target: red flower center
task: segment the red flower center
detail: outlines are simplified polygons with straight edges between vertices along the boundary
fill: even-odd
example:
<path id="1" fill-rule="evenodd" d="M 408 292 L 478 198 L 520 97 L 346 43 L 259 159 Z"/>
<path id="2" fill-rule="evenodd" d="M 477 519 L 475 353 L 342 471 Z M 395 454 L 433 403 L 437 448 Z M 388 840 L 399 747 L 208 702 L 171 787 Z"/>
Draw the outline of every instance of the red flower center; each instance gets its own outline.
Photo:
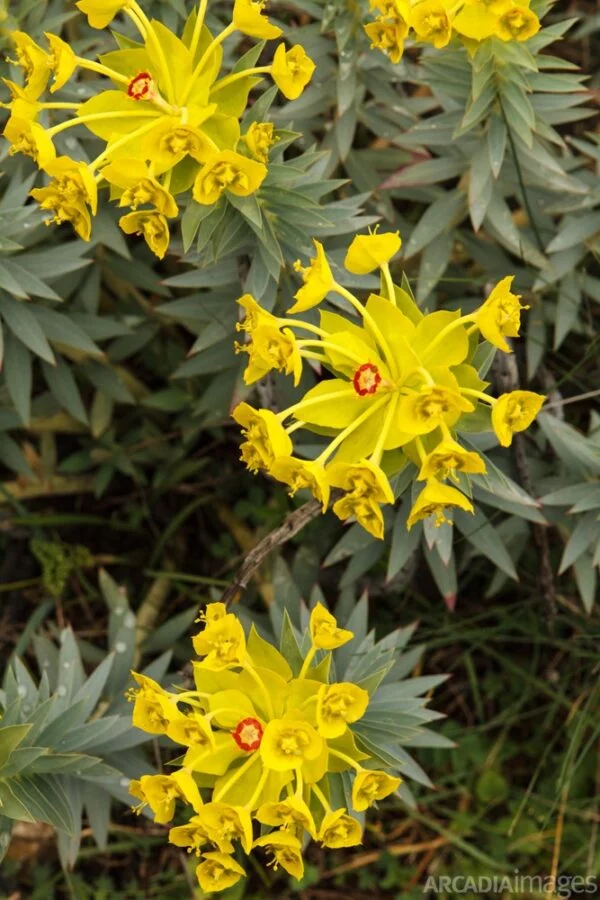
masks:
<path id="1" fill-rule="evenodd" d="M 361 397 L 370 394 L 374 394 L 377 390 L 381 382 L 381 376 L 376 365 L 369 363 L 365 363 L 358 368 L 354 374 L 353 379 L 353 385 L 356 392 Z"/>
<path id="2" fill-rule="evenodd" d="M 141 100 L 150 99 L 154 94 L 155 88 L 153 79 L 150 73 L 146 72 L 140 72 L 130 81 L 127 89 L 127 93 L 132 99 Z"/>
<path id="3" fill-rule="evenodd" d="M 232 733 L 232 737 L 240 749 L 247 751 L 256 751 L 260 746 L 264 732 L 261 723 L 255 718 L 250 717 L 240 721 Z"/>

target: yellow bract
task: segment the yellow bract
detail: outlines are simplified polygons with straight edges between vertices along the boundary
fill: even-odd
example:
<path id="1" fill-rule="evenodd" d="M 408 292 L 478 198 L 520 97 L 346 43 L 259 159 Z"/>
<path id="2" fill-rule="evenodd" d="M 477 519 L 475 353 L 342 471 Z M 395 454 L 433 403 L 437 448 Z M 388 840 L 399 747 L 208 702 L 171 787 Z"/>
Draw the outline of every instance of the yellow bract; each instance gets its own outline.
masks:
<path id="1" fill-rule="evenodd" d="M 376 233 L 356 236 L 349 247 L 344 263 L 347 270 L 355 274 L 367 274 L 387 263 L 393 258 L 400 249 L 402 242 L 398 231 L 380 234 Z"/>
<path id="2" fill-rule="evenodd" d="M 95 60 L 78 56 L 70 44 L 54 33 L 46 33 L 47 50 L 22 31 L 12 31 L 13 62 L 23 70 L 24 86 L 7 82 L 11 92 L 10 117 L 3 133 L 11 145 L 10 154 L 23 153 L 33 158 L 40 168 L 53 176 L 50 165 L 55 160 L 54 137 L 71 128 L 84 127 L 103 142 L 101 151 L 90 163 L 68 162 L 97 187 L 110 186 L 110 197 L 131 210 L 118 221 L 123 232 L 142 236 L 153 253 L 161 259 L 167 252 L 171 237 L 166 219 L 178 215 L 177 197 L 192 188 L 194 202 L 211 207 L 227 196 L 247 197 L 258 192 L 268 172 L 269 150 L 279 139 L 273 123 L 253 123 L 243 137 L 239 120 L 246 110 L 250 90 L 269 73 L 287 98 L 298 97 L 311 79 L 315 66 L 302 47 L 278 47 L 272 64 L 221 74 L 223 40 L 236 33 L 262 39 L 279 38 L 282 29 L 271 24 L 264 13 L 265 0 L 235 0 L 231 22 L 213 36 L 204 23 L 207 3 L 202 1 L 191 11 L 180 38 L 159 21 L 149 20 L 138 0 L 81 0 L 76 4 L 93 28 L 105 29 L 120 12 L 139 30 L 140 42 L 105 54 Z M 90 240 L 96 206 L 70 196 L 54 181 L 50 186 L 33 190 L 32 194 L 53 217 L 46 222 L 70 222 L 80 238 Z M 104 77 L 109 86 L 82 103 L 40 100 L 51 79 L 50 94 L 56 93 L 82 68 Z M 41 113 L 62 119 L 50 127 L 42 125 L 37 118 Z"/>
<path id="3" fill-rule="evenodd" d="M 329 848 L 351 847 L 362 842 L 362 824 L 343 807 L 332 808 L 330 774 L 345 773 L 354 785 L 345 802 L 358 812 L 395 791 L 401 781 L 396 775 L 362 766 L 374 762 L 362 748 L 352 726 L 368 712 L 369 692 L 354 682 L 328 682 L 330 652 L 353 638 L 353 632 L 340 628 L 334 616 L 320 603 L 313 608 L 302 646 L 312 645 L 295 673 L 278 649 L 251 628 L 247 636 L 238 618 L 221 603 L 210 603 L 199 617 L 205 628 L 192 641 L 202 660 L 193 664 L 196 689 L 169 692 L 148 676 L 132 673 L 138 687 L 127 694 L 134 703 L 134 724 L 153 734 L 165 733 L 184 748 L 184 757 L 172 763 L 168 774 L 146 775 L 130 783 L 130 793 L 152 809 L 156 823 L 169 824 L 181 804 L 187 809 L 186 822 L 169 830 L 169 841 L 200 858 L 196 872 L 202 890 L 216 892 L 235 884 L 246 873 L 233 854 L 266 851 L 270 865 L 282 868 L 296 879 L 303 877 L 303 838 L 307 835 Z M 327 651 L 323 660 L 313 664 L 318 649 Z"/>
<path id="4" fill-rule="evenodd" d="M 296 45 L 286 52 L 284 44 L 280 44 L 275 51 L 271 73 L 274 81 L 286 98 L 292 100 L 297 99 L 310 81 L 315 69 L 315 65 L 302 46 Z"/>
<path id="5" fill-rule="evenodd" d="M 544 402 L 545 396 L 529 391 L 516 390 L 500 397 L 492 409 L 492 424 L 501 446 L 508 447 L 512 442 L 513 434 L 527 429 L 539 412 Z"/>
<path id="6" fill-rule="evenodd" d="M 246 314 L 238 328 L 248 333 L 250 342 L 236 348 L 250 354 L 243 380 L 249 385 L 273 369 L 293 375 L 295 384 L 299 383 L 304 359 L 320 363 L 324 377 L 289 408 L 277 413 L 240 404 L 232 413 L 247 437 L 240 452 L 250 471 L 265 471 L 288 486 L 290 494 L 306 488 L 326 508 L 331 497 L 333 512 L 342 520 L 354 519 L 376 538 L 384 537 L 385 521 L 382 506 L 395 503 L 390 476 L 410 465 L 418 467 L 411 480 L 427 482 L 409 513 L 408 527 L 430 516 L 436 526 L 449 520 L 447 512 L 454 507 L 473 513 L 473 505 L 465 495 L 469 477 L 486 474 L 484 458 L 458 441 L 461 431 L 494 429 L 501 444 L 508 446 L 513 432 L 530 426 L 544 399 L 530 392 L 515 392 L 497 400 L 485 391 L 489 387 L 472 364 L 481 338 L 506 351 L 511 350 L 505 338 L 519 336 L 521 311 L 527 308 L 511 290 L 513 275 L 501 280 L 478 309 L 464 316 L 459 310 L 440 310 L 424 315 L 407 292 L 393 283 L 389 263 L 402 244 L 399 233 L 375 233 L 354 237 L 345 257 L 346 267 L 355 274 L 364 275 L 379 267 L 383 294 L 370 294 L 365 303 L 336 281 L 322 244 L 314 240 L 315 254 L 307 267 L 295 263 L 303 281 L 289 314 L 305 310 L 324 302 L 329 294 L 337 295 L 359 314 L 360 321 L 330 310 L 320 311 L 320 324 L 299 318 L 279 317 L 263 309 L 254 297 L 246 294 L 239 301 Z M 313 459 L 304 459 L 295 454 L 291 435 L 302 428 L 327 438 L 323 449 Z M 473 430 L 468 419 L 472 416 L 478 422 Z M 453 480 L 461 490 L 444 483 Z"/>

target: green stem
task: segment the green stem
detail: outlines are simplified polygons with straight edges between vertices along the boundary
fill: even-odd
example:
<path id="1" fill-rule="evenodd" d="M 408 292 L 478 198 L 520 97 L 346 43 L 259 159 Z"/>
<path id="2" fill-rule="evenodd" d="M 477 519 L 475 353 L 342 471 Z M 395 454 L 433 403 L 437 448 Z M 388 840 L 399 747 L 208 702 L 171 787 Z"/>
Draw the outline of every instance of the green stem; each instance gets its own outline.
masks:
<path id="1" fill-rule="evenodd" d="M 269 74 L 272 68 L 269 64 L 269 66 L 264 66 L 251 68 L 230 74 L 214 84 L 210 92 L 211 96 L 226 87 L 237 81 L 250 76 L 256 75 Z"/>
<path id="2" fill-rule="evenodd" d="M 376 465 L 379 465 L 383 451 L 384 445 L 388 435 L 399 401 L 399 395 L 395 395 L 391 400 L 388 411 L 386 415 L 382 429 L 379 436 L 374 450 L 369 459 Z"/>
<path id="3" fill-rule="evenodd" d="M 113 69 L 95 61 L 76 56 L 76 60 L 78 67 L 95 72 L 125 85 L 128 85 L 132 79 L 118 72 Z"/>
<path id="4" fill-rule="evenodd" d="M 460 387 L 460 393 L 472 396 L 487 403 L 492 406 L 496 403 L 496 399 L 488 395 L 483 392 L 473 389 L 464 388 Z"/>
<path id="5" fill-rule="evenodd" d="M 313 645 L 308 652 L 303 662 L 300 672 L 298 676 L 298 680 L 303 680 L 306 676 L 306 674 L 309 668 L 311 663 L 315 656 L 318 648 Z"/>
<path id="6" fill-rule="evenodd" d="M 277 418 L 283 421 L 291 415 L 295 414 L 299 410 L 304 410 L 319 403 L 328 402 L 343 397 L 356 396 L 356 392 L 349 384 L 347 389 L 334 392 L 326 397 L 317 397 L 300 401 L 277 414 Z"/>
<path id="7" fill-rule="evenodd" d="M 213 794 L 213 801 L 218 803 L 234 785 L 256 762 L 260 760 L 260 754 L 254 752 L 232 775 L 221 787 L 218 791 Z"/>
<path id="8" fill-rule="evenodd" d="M 82 103 L 68 102 L 45 102 L 40 104 L 39 104 L 41 109 L 50 110 L 58 110 L 77 109 L 81 107 Z"/>
<path id="9" fill-rule="evenodd" d="M 264 787 L 266 781 L 270 773 L 268 769 L 264 769 L 260 777 L 258 784 L 249 801 L 245 804 L 245 808 L 251 811 L 256 807 L 258 798 Z"/>
<path id="10" fill-rule="evenodd" d="M 395 291 L 393 282 L 388 263 L 383 263 L 380 267 L 383 274 L 389 296 L 390 301 L 395 305 L 397 305 Z"/>
<path id="11" fill-rule="evenodd" d="M 346 754 L 333 748 L 329 747 L 329 753 L 335 756 L 348 764 L 349 766 L 353 768 L 358 772 L 362 771 L 363 767 L 356 761 Z"/>
<path id="12" fill-rule="evenodd" d="M 338 283 L 334 283 L 332 290 L 338 293 L 350 302 L 353 307 L 357 310 L 364 320 L 368 324 L 376 339 L 383 353 L 392 374 L 397 376 L 397 368 L 394 357 L 388 344 L 383 334 L 375 321 L 364 305 L 349 291 Z"/>
<path id="13" fill-rule="evenodd" d="M 326 813 L 331 813 L 331 807 L 324 794 L 317 784 L 311 784 L 311 790 L 315 795 L 323 807 Z"/>
<path id="14" fill-rule="evenodd" d="M 342 346 L 330 341 L 316 340 L 301 340 L 297 342 L 298 348 L 309 347 L 323 347 L 346 357 L 360 366 L 365 360 L 352 352 L 347 350 Z"/>
<path id="15" fill-rule="evenodd" d="M 192 63 L 195 55 L 200 38 L 208 4 L 208 0 L 201 0 L 197 13 L 194 29 L 190 46 L 190 51 Z"/>
<path id="16" fill-rule="evenodd" d="M 324 465 L 327 460 L 344 440 L 366 421 L 388 401 L 389 397 L 383 397 L 374 403 L 360 415 L 348 426 L 339 433 L 336 437 L 316 459 L 315 463 Z"/>
<path id="17" fill-rule="evenodd" d="M 259 688 L 262 694 L 270 720 L 274 718 L 274 713 L 270 695 L 262 679 L 258 674 L 253 666 L 250 662 L 246 662 L 242 667 L 244 671 L 248 672 Z"/>
<path id="18" fill-rule="evenodd" d="M 190 94 L 207 61 L 218 46 L 231 34 L 236 30 L 234 24 L 230 23 L 221 33 L 214 38 L 207 48 L 197 64 L 183 93 L 181 100 L 181 105 L 185 105 Z"/>
<path id="19" fill-rule="evenodd" d="M 132 140 L 141 136 L 154 128 L 158 117 L 154 117 L 152 121 L 140 127 L 140 128 L 118 140 L 113 144 L 108 147 L 94 160 L 90 164 L 90 169 L 95 169 L 106 158 L 110 158 L 114 151 L 125 145 Z"/>
<path id="20" fill-rule="evenodd" d="M 120 113 L 110 112 L 94 113 L 81 116 L 75 118 L 59 124 L 48 129 L 46 133 L 51 137 L 70 128 L 93 121 L 100 121 L 110 119 L 146 118 L 152 117 L 154 119 L 160 118 L 157 114 L 152 112 L 131 110 L 133 111 Z"/>
<path id="21" fill-rule="evenodd" d="M 431 354 L 432 350 L 438 347 L 449 334 L 459 326 L 463 326 L 465 322 L 471 322 L 475 320 L 475 314 L 469 314 L 471 315 L 462 316 L 452 321 L 441 330 L 427 347 L 426 352 L 428 356 Z"/>

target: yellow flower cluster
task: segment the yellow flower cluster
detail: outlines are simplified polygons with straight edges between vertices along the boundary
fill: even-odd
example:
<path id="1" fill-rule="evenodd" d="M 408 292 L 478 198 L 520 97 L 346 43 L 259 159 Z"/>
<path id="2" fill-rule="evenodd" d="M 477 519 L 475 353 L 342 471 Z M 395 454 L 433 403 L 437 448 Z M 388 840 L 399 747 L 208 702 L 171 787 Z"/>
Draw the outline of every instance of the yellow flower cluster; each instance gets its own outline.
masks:
<path id="1" fill-rule="evenodd" d="M 51 179 L 48 186 L 31 192 L 43 209 L 52 211 L 54 223 L 69 221 L 82 239 L 89 240 L 98 201 L 98 187 L 109 186 L 111 199 L 129 210 L 118 223 L 126 234 L 142 234 L 151 250 L 162 259 L 170 240 L 168 220 L 179 213 L 175 196 L 191 189 L 195 202 L 210 206 L 229 193 L 243 198 L 256 192 L 268 173 L 269 148 L 278 140 L 272 123 L 253 123 L 245 134 L 241 134 L 240 118 L 246 108 L 249 93 L 268 73 L 286 98 L 297 99 L 312 77 L 315 66 L 300 45 L 288 49 L 280 42 L 270 65 L 241 69 L 220 77 L 224 39 L 235 33 L 259 39 L 277 39 L 283 32 L 264 15 L 265 0 L 235 0 L 231 22 L 214 37 L 203 23 L 209 0 L 202 0 L 188 17 L 181 39 L 157 20 L 150 21 L 136 0 L 81 0 L 76 4 L 94 28 L 106 28 L 118 12 L 124 13 L 137 27 L 141 40 L 101 56 L 96 62 L 76 55 L 70 45 L 54 34 L 47 33 L 48 48 L 41 47 L 23 31 L 10 34 L 16 58 L 11 61 L 24 70 L 24 85 L 6 81 L 12 93 L 11 114 L 3 134 L 11 144 L 10 152 L 29 154 Z M 52 78 L 49 90 L 52 95 L 66 84 L 78 69 L 93 71 L 113 84 L 84 103 L 39 100 Z M 90 164 L 57 155 L 54 136 L 82 125 L 107 145 Z M 71 117 L 51 126 L 42 125 L 38 117 L 68 112 Z"/>
<path id="2" fill-rule="evenodd" d="M 297 678 L 281 653 L 252 629 L 247 640 L 240 620 L 221 603 L 210 603 L 202 617 L 206 626 L 193 640 L 195 652 L 203 659 L 194 663 L 195 690 L 170 694 L 148 677 L 133 673 L 139 688 L 128 695 L 135 701 L 132 724 L 152 734 L 165 734 L 186 749 L 181 765 L 170 774 L 145 775 L 130 784 L 130 793 L 152 809 L 156 823 L 171 823 L 178 799 L 185 807 L 187 822 L 170 828 L 169 841 L 200 858 L 196 871 L 201 888 L 208 893 L 233 886 L 246 872 L 233 855 L 237 845 L 248 855 L 255 847 L 269 852 L 272 862 L 299 880 L 303 874 L 302 846 L 305 834 L 329 848 L 354 846 L 362 842 L 362 825 L 345 807 L 331 808 L 328 773 L 347 772 L 352 778 L 352 809 L 358 813 L 397 790 L 402 779 L 368 766 L 371 758 L 359 748 L 351 726 L 365 714 L 369 703 L 369 692 L 351 682 L 329 682 L 331 651 L 351 641 L 353 632 L 339 628 L 335 619 L 320 603 L 312 610 L 309 623 L 310 647 Z M 326 652 L 318 664 L 313 664 L 318 650 Z"/>
<path id="3" fill-rule="evenodd" d="M 288 313 L 302 312 L 320 304 L 331 291 L 346 300 L 362 318 L 361 326 L 341 314 L 320 310 L 320 325 L 290 317 L 280 318 L 262 309 L 253 297 L 245 294 L 239 301 L 246 314 L 238 328 L 246 333 L 247 341 L 236 348 L 249 354 L 244 379 L 249 385 L 273 369 L 293 375 L 298 384 L 304 359 L 315 361 L 334 376 L 321 381 L 292 406 L 278 413 L 241 403 L 232 412 L 245 438 L 241 448 L 242 459 L 253 473 L 262 470 L 289 486 L 291 493 L 307 487 L 326 509 L 332 488 L 342 489 L 344 495 L 333 504 L 333 512 L 343 521 L 353 516 L 374 537 L 383 538 L 384 525 L 381 504 L 395 502 L 388 476 L 412 461 L 418 468 L 417 480 L 425 483 L 409 514 L 408 526 L 434 515 L 436 526 L 448 520 L 444 511 L 454 507 L 473 513 L 472 503 L 448 479 L 468 490 L 468 474 L 486 473 L 484 459 L 461 446 L 456 437 L 471 414 L 491 409 L 491 424 L 502 447 L 511 445 L 513 433 L 526 430 L 540 410 L 545 397 L 529 391 L 515 390 L 494 400 L 472 363 L 480 337 L 506 353 L 511 351 L 506 338 L 519 336 L 521 299 L 511 291 L 512 277 L 503 278 L 477 310 L 465 316 L 458 311 L 438 311 L 424 315 L 406 291 L 393 284 L 388 263 L 402 245 L 399 233 L 376 233 L 355 237 L 346 255 L 345 268 L 358 275 L 381 269 L 381 294 L 371 294 L 365 304 L 336 281 L 321 244 L 315 240 L 316 255 L 306 268 L 297 263 L 303 282 Z M 306 460 L 293 456 L 292 433 L 303 428 L 332 438 L 316 459 Z M 296 337 L 295 330 L 308 333 L 308 337 Z"/>
<path id="4" fill-rule="evenodd" d="M 404 42 L 407 37 L 414 41 L 442 48 L 449 44 L 452 37 L 456 37 L 472 50 L 481 42 L 493 36 L 503 41 L 524 41 L 536 34 L 540 27 L 539 19 L 529 7 L 530 0 L 439 0 L 370 0 L 370 7 L 378 13 L 374 21 L 364 26 L 372 46 L 387 54 L 395 64 L 400 60 L 404 51 Z"/>

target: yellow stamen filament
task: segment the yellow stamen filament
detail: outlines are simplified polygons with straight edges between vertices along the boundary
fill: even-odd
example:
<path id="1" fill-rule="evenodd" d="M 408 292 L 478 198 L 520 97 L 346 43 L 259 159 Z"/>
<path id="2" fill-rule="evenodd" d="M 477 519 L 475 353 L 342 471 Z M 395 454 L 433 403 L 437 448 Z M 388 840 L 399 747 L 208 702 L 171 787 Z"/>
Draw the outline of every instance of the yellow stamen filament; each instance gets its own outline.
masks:
<path id="1" fill-rule="evenodd" d="M 272 65 L 252 68 L 233 73 L 216 82 L 211 89 L 211 96 L 224 88 L 229 86 L 233 83 L 244 78 L 251 76 L 266 74 L 271 73 Z"/>
<path id="2" fill-rule="evenodd" d="M 220 789 L 213 794 L 213 802 L 219 802 L 239 780 L 255 763 L 261 759 L 260 754 L 253 752 L 251 756 L 247 759 L 244 762 L 222 786 Z"/>
<path id="3" fill-rule="evenodd" d="M 226 38 L 236 30 L 234 24 L 230 23 L 220 34 L 216 36 L 206 49 L 196 66 L 184 91 L 181 101 L 184 106 L 198 78 L 202 72 L 207 62 L 214 51 Z"/>
<path id="4" fill-rule="evenodd" d="M 336 282 L 333 286 L 332 290 L 339 294 L 349 301 L 369 326 L 379 344 L 389 368 L 393 375 L 397 375 L 397 365 L 392 352 L 383 334 L 372 317 L 368 312 L 365 307 L 352 293 Z"/>

